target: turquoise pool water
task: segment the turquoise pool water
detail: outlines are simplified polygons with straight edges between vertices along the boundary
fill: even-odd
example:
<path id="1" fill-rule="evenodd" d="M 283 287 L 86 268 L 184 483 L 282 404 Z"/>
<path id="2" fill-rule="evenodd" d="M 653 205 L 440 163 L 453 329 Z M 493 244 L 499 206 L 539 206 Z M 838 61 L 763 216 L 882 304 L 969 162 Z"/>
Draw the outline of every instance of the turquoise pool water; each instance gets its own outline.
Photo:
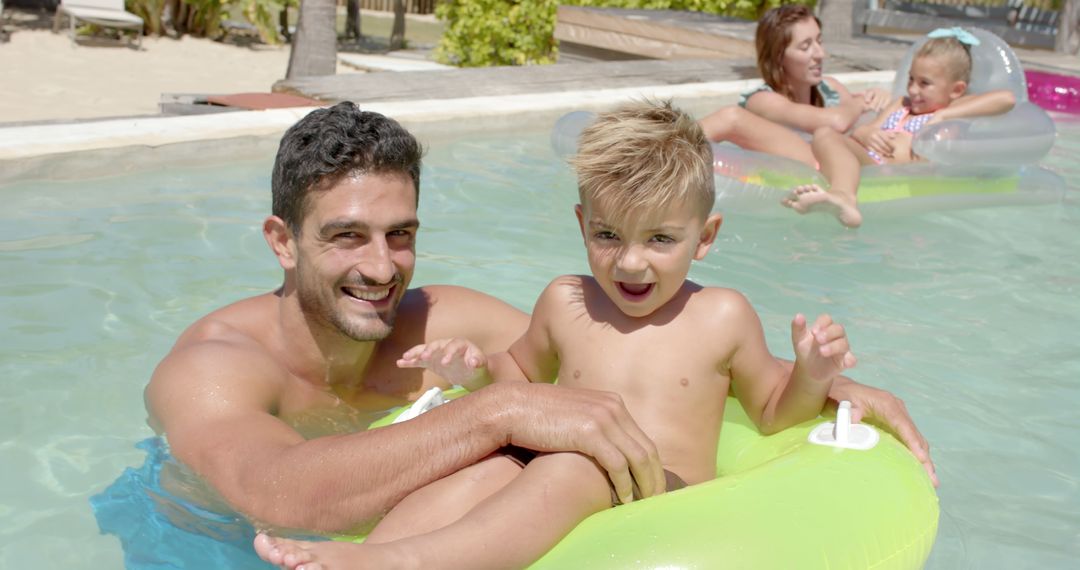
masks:
<path id="1" fill-rule="evenodd" d="M 928 568 L 1072 568 L 1080 556 L 1080 382 L 1080 123 L 1060 122 L 1061 140 L 1044 164 L 1064 175 L 1071 187 L 1062 203 L 1030 207 L 955 211 L 873 219 L 857 232 L 844 231 L 825 218 L 728 216 L 713 252 L 692 271 L 696 281 L 743 290 L 761 313 L 773 353 L 790 356 L 788 321 L 794 312 L 829 312 L 846 323 L 860 361 L 853 377 L 903 397 L 932 445 L 942 483 L 940 532 Z M 0 295 L 0 567 L 120 568 L 123 556 L 115 537 L 100 535 L 87 500 L 144 457 L 133 445 L 149 435 L 140 390 L 178 333 L 197 317 L 222 304 L 276 287 L 281 275 L 261 236 L 259 224 L 269 208 L 270 157 L 219 166 L 174 169 L 72 182 L 28 181 L 1 186 Z M 416 283 L 454 283 L 489 291 L 526 310 L 552 275 L 588 270 L 571 211 L 575 195 L 571 176 L 549 151 L 546 131 L 513 135 L 474 135 L 452 145 L 433 143 L 426 165 L 421 200 L 422 229 Z"/>

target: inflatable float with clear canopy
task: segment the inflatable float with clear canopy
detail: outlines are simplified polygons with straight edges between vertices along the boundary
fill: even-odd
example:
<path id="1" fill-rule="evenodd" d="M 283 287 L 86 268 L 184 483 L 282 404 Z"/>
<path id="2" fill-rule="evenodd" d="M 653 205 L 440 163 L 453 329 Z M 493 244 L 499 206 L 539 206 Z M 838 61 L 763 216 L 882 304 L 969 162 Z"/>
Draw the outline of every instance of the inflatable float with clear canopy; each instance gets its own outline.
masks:
<path id="1" fill-rule="evenodd" d="M 1043 108 L 1029 101 L 1025 74 L 1014 51 L 996 35 L 981 29 L 970 29 L 980 44 L 971 47 L 972 71 L 969 94 L 1006 88 L 1014 94 L 1017 105 L 1009 112 L 998 116 L 944 121 L 922 128 L 913 140 L 913 151 L 926 160 L 908 164 L 863 166 L 859 191 L 859 205 L 864 214 L 911 212 L 1004 205 L 1053 203 L 1061 199 L 1065 183 L 1054 173 L 1037 165 L 1055 143 L 1056 125 Z M 798 161 L 744 149 L 729 143 L 713 144 L 717 201 L 720 210 L 782 215 L 789 215 L 776 205 L 794 185 L 812 183 L 828 187 L 820 173 Z M 552 144 L 557 153 L 566 157 L 576 151 L 577 137 L 595 114 L 577 110 L 560 118 L 552 131 Z M 898 68 L 892 91 L 894 97 L 905 95 L 911 59 L 927 38 L 922 38 L 909 49 Z"/>

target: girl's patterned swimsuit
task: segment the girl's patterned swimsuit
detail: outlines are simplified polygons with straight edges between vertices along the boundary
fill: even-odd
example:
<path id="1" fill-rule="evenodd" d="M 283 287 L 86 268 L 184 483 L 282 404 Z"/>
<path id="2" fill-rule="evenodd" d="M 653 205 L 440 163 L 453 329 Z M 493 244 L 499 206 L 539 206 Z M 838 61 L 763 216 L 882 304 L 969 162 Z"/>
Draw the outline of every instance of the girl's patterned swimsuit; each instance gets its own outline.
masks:
<path id="1" fill-rule="evenodd" d="M 926 125 L 929 120 L 933 117 L 933 113 L 929 113 L 918 115 L 910 115 L 910 108 L 905 106 L 898 109 L 889 115 L 881 126 L 881 131 L 896 131 L 901 132 L 905 131 L 914 135 Z M 873 150 L 867 149 L 867 154 L 878 164 L 883 164 L 886 160 Z"/>

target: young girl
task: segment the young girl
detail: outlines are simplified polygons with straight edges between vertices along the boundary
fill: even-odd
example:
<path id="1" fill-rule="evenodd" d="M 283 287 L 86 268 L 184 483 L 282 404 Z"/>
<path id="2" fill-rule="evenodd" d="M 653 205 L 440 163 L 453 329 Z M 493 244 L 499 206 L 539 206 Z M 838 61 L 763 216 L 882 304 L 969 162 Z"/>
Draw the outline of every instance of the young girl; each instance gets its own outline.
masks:
<path id="1" fill-rule="evenodd" d="M 914 136 L 925 126 L 946 120 L 1005 113 L 1013 108 L 1016 99 L 1010 90 L 998 90 L 972 95 L 966 93 L 970 80 L 972 64 L 970 48 L 979 44 L 979 40 L 961 28 L 935 30 L 917 52 L 911 63 L 906 97 L 899 97 L 882 110 L 874 121 L 857 127 L 848 138 L 828 130 L 815 131 L 813 147 L 822 166 L 829 161 L 836 176 L 844 180 L 857 179 L 860 165 L 905 163 L 920 160 L 912 151 Z M 782 203 L 801 213 L 821 209 L 830 210 L 840 218 L 857 213 L 856 198 L 857 185 L 839 184 L 827 176 L 832 183 L 828 192 L 815 184 L 797 186 Z"/>

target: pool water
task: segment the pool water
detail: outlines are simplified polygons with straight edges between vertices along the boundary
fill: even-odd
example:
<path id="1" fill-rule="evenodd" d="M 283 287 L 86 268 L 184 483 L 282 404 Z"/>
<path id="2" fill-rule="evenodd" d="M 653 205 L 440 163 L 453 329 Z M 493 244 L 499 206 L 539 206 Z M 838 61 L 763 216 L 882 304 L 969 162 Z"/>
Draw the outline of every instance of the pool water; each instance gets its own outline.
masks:
<path id="1" fill-rule="evenodd" d="M 1080 123 L 1062 121 L 1058 144 L 1044 163 L 1070 182 L 1064 201 L 1050 205 L 928 213 L 868 219 L 863 229 L 848 232 L 826 217 L 728 215 L 713 251 L 692 270 L 692 278 L 703 284 L 732 287 L 744 292 L 760 312 L 773 353 L 790 357 L 789 320 L 796 313 L 828 312 L 846 325 L 860 361 L 851 376 L 902 396 L 930 443 L 942 482 L 940 531 L 928 568 L 1073 568 L 1080 555 L 1080 376 Z M 277 287 L 281 272 L 262 239 L 259 223 L 269 210 L 270 156 L 221 166 L 187 167 L 73 182 L 27 181 L 1 186 L 0 377 L 0 567 L 120 568 L 124 560 L 116 537 L 100 535 L 87 500 L 144 458 L 133 444 L 153 434 L 146 424 L 141 392 L 154 367 L 183 328 L 217 306 Z M 546 130 L 522 134 L 482 134 L 431 147 L 424 170 L 416 284 L 453 283 L 485 290 L 527 311 L 541 288 L 556 274 L 588 271 L 572 211 L 576 196 L 571 174 L 550 151 Z"/>

